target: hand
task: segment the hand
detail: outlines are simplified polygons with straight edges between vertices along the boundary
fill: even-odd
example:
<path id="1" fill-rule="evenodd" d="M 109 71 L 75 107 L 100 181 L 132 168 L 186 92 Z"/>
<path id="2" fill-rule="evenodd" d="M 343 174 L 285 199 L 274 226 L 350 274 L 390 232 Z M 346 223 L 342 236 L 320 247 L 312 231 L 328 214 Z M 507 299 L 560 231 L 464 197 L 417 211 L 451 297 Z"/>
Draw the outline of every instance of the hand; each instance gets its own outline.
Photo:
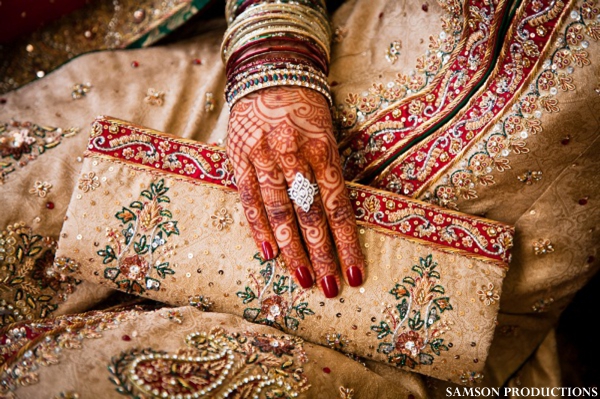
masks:
<path id="1" fill-rule="evenodd" d="M 344 182 L 328 104 L 324 96 L 310 89 L 293 86 L 278 86 L 263 89 L 245 96 L 233 106 L 229 120 L 227 152 L 233 165 L 242 204 L 254 238 L 265 259 L 273 259 L 280 253 L 300 285 L 305 288 L 312 286 L 315 279 L 327 298 L 338 296 L 340 281 L 330 230 L 334 239 L 344 279 L 352 287 L 361 285 L 365 274 L 365 262 L 360 247 L 355 219 Z M 305 211 L 289 198 L 288 191 L 298 173 L 319 186 L 309 211 Z M 302 239 L 308 248 L 309 262 Z"/>

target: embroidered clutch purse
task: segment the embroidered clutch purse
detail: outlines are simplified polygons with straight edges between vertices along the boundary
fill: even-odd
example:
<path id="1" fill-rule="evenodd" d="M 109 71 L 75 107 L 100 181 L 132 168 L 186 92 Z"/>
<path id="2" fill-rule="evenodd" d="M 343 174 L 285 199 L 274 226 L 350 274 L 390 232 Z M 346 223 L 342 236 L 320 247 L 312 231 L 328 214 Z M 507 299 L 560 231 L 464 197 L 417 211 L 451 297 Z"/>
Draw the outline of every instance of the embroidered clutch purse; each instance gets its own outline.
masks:
<path id="1" fill-rule="evenodd" d="M 429 204 L 355 184 L 348 185 L 367 262 L 366 282 L 359 288 L 343 286 L 337 299 L 327 300 L 317 288 L 305 290 L 295 284 L 286 268 L 276 260 L 263 262 L 251 237 L 236 190 L 231 166 L 222 149 L 179 138 L 108 117 L 99 117 L 94 123 L 79 180 L 68 209 L 54 266 L 54 271 L 175 305 L 191 304 L 201 309 L 240 315 L 249 321 L 269 325 L 341 351 L 384 362 L 409 370 L 460 383 L 477 378 L 484 365 L 494 330 L 503 279 L 507 270 L 514 229 L 510 226 L 433 206 Z"/>

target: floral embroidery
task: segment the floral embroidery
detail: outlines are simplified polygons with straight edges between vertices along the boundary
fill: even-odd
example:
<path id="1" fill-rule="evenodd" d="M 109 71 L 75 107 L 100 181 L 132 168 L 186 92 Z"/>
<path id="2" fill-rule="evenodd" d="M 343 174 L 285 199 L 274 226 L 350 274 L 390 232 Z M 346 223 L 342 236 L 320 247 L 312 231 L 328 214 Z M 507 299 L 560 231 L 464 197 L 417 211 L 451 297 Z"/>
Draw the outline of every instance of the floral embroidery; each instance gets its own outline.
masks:
<path id="1" fill-rule="evenodd" d="M 162 311 L 161 310 L 160 316 L 165 319 L 169 320 L 178 324 L 182 324 L 184 319 L 183 315 L 181 311 L 177 309 L 167 309 Z"/>
<path id="2" fill-rule="evenodd" d="M 178 353 L 173 355 L 151 349 L 133 349 L 114 357 L 109 368 L 111 382 L 116 385 L 118 392 L 136 398 L 149 396 L 154 397 L 198 397 L 206 395 L 223 398 L 258 397 L 290 399 L 309 389 L 310 385 L 300 365 L 308 360 L 302 347 L 303 340 L 291 337 L 277 337 L 270 335 L 227 333 L 220 329 L 215 329 L 209 333 L 193 333 L 186 337 L 187 347 L 180 349 Z"/>
<path id="3" fill-rule="evenodd" d="M 9 174 L 15 171 L 17 167 L 21 168 L 27 165 L 31 161 L 36 159 L 47 150 L 55 147 L 61 143 L 62 139 L 75 135 L 80 130 L 77 128 L 72 128 L 65 130 L 55 127 L 50 127 L 37 125 L 30 122 L 21 122 L 13 121 L 10 123 L 0 123 L 0 186 L 5 182 Z"/>
<path id="4" fill-rule="evenodd" d="M 542 171 L 528 171 L 518 176 L 517 175 L 517 179 L 527 185 L 531 185 L 532 183 L 540 181 L 542 178 Z"/>
<path id="5" fill-rule="evenodd" d="M 79 180 L 78 188 L 82 190 L 85 193 L 89 192 L 90 190 L 93 191 L 100 186 L 100 182 L 98 176 L 93 171 L 88 173 L 84 173 Z"/>
<path id="6" fill-rule="evenodd" d="M 445 288 L 437 283 L 441 275 L 436 269 L 437 263 L 433 261 L 431 254 L 424 258 L 420 258 L 420 263 L 413 266 L 412 271 L 416 273 L 416 278 L 407 276 L 389 291 L 399 303 L 394 306 L 387 304 L 384 312 L 387 317 L 377 325 L 371 326 L 371 330 L 377 333 L 377 339 L 382 340 L 391 335 L 391 340 L 379 344 L 378 352 L 388 355 L 388 362 L 397 366 L 406 366 L 410 368 L 414 368 L 419 365 L 431 365 L 434 361 L 434 354 L 439 356 L 442 351 L 449 351 L 448 347 L 440 336 L 449 329 L 444 321 L 435 328 L 435 324 L 440 320 L 440 314 L 453 309 L 449 297 L 445 296 Z"/>
<path id="7" fill-rule="evenodd" d="M 315 314 L 304 300 L 309 292 L 300 288 L 288 274 L 278 274 L 276 267 L 278 260 L 264 261 L 257 252 L 254 257 L 263 267 L 258 274 L 251 272 L 248 280 L 250 284 L 246 286 L 244 291 L 237 292 L 236 295 L 243 300 L 243 304 L 249 304 L 257 301 L 256 307 L 246 308 L 243 314 L 244 318 L 250 321 L 275 327 L 281 329 L 297 330 L 300 322 L 307 316 Z"/>
<path id="8" fill-rule="evenodd" d="M 479 300 L 487 306 L 494 304 L 501 298 L 496 291 L 493 284 L 489 282 L 488 286 L 482 285 L 480 290 L 476 291 L 479 297 Z"/>
<path id="9" fill-rule="evenodd" d="M 351 341 L 342 334 L 335 331 L 330 331 L 325 334 L 324 338 L 327 346 L 334 350 L 341 351 L 349 345 Z"/>
<path id="10" fill-rule="evenodd" d="M 216 211 L 211 217 L 212 221 L 212 225 L 220 231 L 227 228 L 231 224 L 234 222 L 231 216 L 225 208 L 221 208 L 221 209 Z"/>
<path id="11" fill-rule="evenodd" d="M 36 195 L 44 199 L 49 192 L 52 187 L 52 184 L 45 181 L 44 182 L 40 181 L 36 181 L 33 186 L 29 191 L 30 194 Z"/>
<path id="12" fill-rule="evenodd" d="M 149 88 L 145 97 L 144 100 L 147 104 L 154 106 L 162 106 L 164 102 L 164 92 L 160 91 L 157 90 L 153 88 Z"/>
<path id="13" fill-rule="evenodd" d="M 172 220 L 172 213 L 162 205 L 170 202 L 170 198 L 165 194 L 170 190 L 165 185 L 164 179 L 160 179 L 157 183 L 150 183 L 150 188 L 142 191 L 139 199 L 130 203 L 129 207 L 124 207 L 114 215 L 121 223 L 118 228 L 107 228 L 108 243 L 104 249 L 97 251 L 98 255 L 102 257 L 104 265 L 110 265 L 104 269 L 104 278 L 114 281 L 118 288 L 127 292 L 140 294 L 148 290 L 160 290 L 161 282 L 154 275 L 162 279 L 175 273 L 168 262 L 162 259 L 163 253 L 162 249 L 171 235 L 179 235 L 178 222 Z"/>
<path id="14" fill-rule="evenodd" d="M 532 306 L 532 310 L 536 313 L 542 313 L 547 311 L 550 306 L 555 302 L 554 298 L 550 297 L 549 298 L 545 298 L 537 300 Z"/>
<path id="15" fill-rule="evenodd" d="M 17 223 L 9 226 L 0 233 L 0 326 L 22 320 L 47 317 L 72 293 L 80 281 L 68 276 L 59 276 L 54 273 L 53 263 L 55 248 L 55 241 L 51 238 L 35 234 L 31 228 L 23 223 Z"/>
<path id="16" fill-rule="evenodd" d="M 194 307 L 200 310 L 201 311 L 207 312 L 211 310 L 211 309 L 214 304 L 215 303 L 211 301 L 209 297 L 206 297 L 202 295 L 196 295 L 194 296 L 193 296 L 188 299 L 189 303 L 189 305 Z"/>
<path id="17" fill-rule="evenodd" d="M 84 83 L 80 83 L 73 85 L 73 86 L 71 95 L 73 99 L 79 99 L 86 96 L 86 95 L 91 89 L 92 85 L 90 83 L 82 84 Z"/>
<path id="18" fill-rule="evenodd" d="M 342 386 L 340 386 L 339 389 L 340 395 L 340 399 L 354 399 L 354 390 L 350 388 L 346 388 Z"/>
<path id="19" fill-rule="evenodd" d="M 395 41 L 390 43 L 389 47 L 386 52 L 385 56 L 388 62 L 392 64 L 394 64 L 397 60 L 400 54 L 400 51 L 402 47 L 402 45 L 401 41 Z"/>
<path id="20" fill-rule="evenodd" d="M 215 108 L 215 102 L 214 98 L 213 93 L 209 92 L 207 92 L 205 96 L 205 111 L 208 112 L 212 112 Z"/>
<path id="21" fill-rule="evenodd" d="M 537 255 L 545 255 L 554 252 L 554 247 L 550 240 L 546 239 L 538 239 L 540 240 L 534 242 L 533 244 L 534 254 Z"/>
<path id="22" fill-rule="evenodd" d="M 483 379 L 483 374 L 478 372 L 470 371 L 466 372 L 463 372 L 460 376 L 460 380 L 462 384 L 467 385 L 472 385 L 470 386 L 480 383 Z"/>

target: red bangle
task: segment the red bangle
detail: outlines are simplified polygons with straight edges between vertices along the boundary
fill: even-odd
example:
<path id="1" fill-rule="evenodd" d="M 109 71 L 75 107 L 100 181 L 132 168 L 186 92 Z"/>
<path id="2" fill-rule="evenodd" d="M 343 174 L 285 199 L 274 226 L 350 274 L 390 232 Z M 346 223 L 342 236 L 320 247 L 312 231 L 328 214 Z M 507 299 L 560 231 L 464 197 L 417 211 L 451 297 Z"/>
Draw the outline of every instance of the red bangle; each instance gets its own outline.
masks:
<path id="1" fill-rule="evenodd" d="M 226 67 L 227 75 L 230 75 L 232 70 L 236 69 L 238 65 L 248 58 L 263 54 L 269 51 L 273 51 L 278 46 L 268 47 L 273 50 L 262 48 L 249 53 L 247 51 L 251 48 L 273 40 L 273 38 L 265 38 L 250 42 L 236 50 L 229 58 Z M 328 72 L 328 66 L 323 53 L 310 43 L 296 38 L 283 37 L 275 39 L 281 41 L 286 41 L 300 43 L 307 48 L 305 49 L 299 49 L 294 47 L 293 50 L 285 50 L 288 51 L 304 55 L 314 62 L 318 69 L 321 69 L 327 76 Z"/>

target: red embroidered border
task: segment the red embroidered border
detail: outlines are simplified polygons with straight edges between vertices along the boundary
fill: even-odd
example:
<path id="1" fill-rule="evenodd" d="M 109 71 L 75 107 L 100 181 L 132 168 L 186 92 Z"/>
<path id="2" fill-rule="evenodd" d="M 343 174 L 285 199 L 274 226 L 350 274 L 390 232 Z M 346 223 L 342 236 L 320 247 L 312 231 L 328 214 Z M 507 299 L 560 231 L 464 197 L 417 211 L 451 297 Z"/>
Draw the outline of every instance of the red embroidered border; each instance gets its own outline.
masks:
<path id="1" fill-rule="evenodd" d="M 463 252 L 482 259 L 494 262 L 505 267 L 509 261 L 514 231 L 512 227 L 504 224 L 451 211 L 416 200 L 355 184 L 349 182 L 348 186 L 358 223 L 387 233 L 401 236 L 453 251 Z M 223 188 L 236 189 L 231 166 L 223 149 L 176 137 L 171 135 L 132 125 L 128 122 L 106 117 L 100 117 L 94 122 L 86 156 L 105 156 L 156 171 L 178 176 L 200 183 L 215 185 Z"/>
<path id="2" fill-rule="evenodd" d="M 559 20 L 568 8 L 569 1 L 564 0 L 547 7 L 545 12 L 536 11 L 532 1 L 522 5 L 524 11 L 518 21 L 513 22 L 506 36 L 509 39 L 503 47 L 499 60 L 486 85 L 474 96 L 457 117 L 436 134 L 413 148 L 387 168 L 375 181 L 375 186 L 381 188 L 399 190 L 405 195 L 418 196 L 431 180 L 449 166 L 465 152 L 479 135 L 492 123 L 497 115 L 512 103 L 529 80 L 530 76 L 537 66 L 550 43 Z M 543 28 L 545 35 L 534 34 L 535 26 Z M 513 85 L 512 89 L 505 89 Z"/>

